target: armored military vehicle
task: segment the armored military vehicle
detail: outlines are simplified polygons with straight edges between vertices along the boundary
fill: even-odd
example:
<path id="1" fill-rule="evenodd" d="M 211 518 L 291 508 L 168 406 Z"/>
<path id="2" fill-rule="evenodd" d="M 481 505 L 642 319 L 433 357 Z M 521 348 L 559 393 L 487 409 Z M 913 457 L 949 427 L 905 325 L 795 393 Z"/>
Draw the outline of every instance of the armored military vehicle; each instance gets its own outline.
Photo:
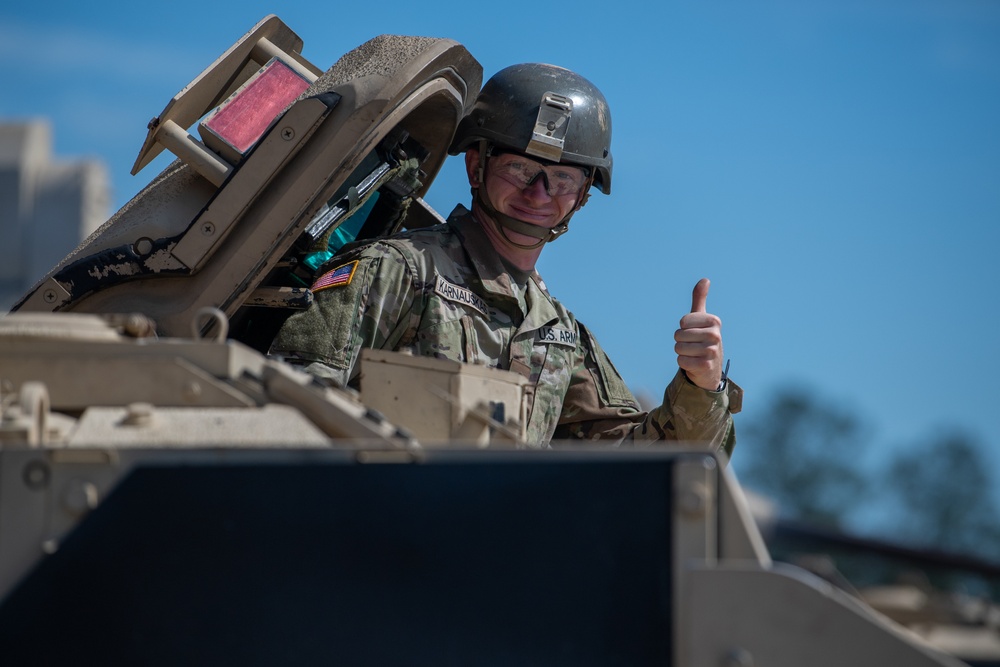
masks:
<path id="1" fill-rule="evenodd" d="M 0 322 L 0 654 L 3 664 L 337 664 L 812 665 L 960 665 L 858 600 L 801 569 L 772 562 L 739 486 L 720 454 L 697 446 L 629 451 L 555 444 L 541 449 L 524 442 L 524 383 L 503 371 L 386 353 L 367 354 L 361 393 L 330 387 L 263 353 L 283 319 L 311 302 L 309 287 L 318 267 L 343 244 L 441 220 L 424 200 L 456 128 L 481 87 L 481 66 L 461 44 L 445 39 L 385 36 L 372 39 L 322 71 L 302 55 L 302 41 L 274 15 L 264 18 L 185 88 L 151 121 L 134 173 L 166 148 L 178 159 L 22 297 Z"/>

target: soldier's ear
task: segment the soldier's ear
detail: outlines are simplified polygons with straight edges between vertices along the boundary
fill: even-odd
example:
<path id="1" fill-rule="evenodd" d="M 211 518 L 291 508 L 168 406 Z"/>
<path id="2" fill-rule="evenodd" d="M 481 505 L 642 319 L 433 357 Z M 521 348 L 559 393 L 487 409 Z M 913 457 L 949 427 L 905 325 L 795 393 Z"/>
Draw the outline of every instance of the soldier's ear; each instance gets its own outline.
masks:
<path id="1" fill-rule="evenodd" d="M 474 148 L 469 148 L 465 154 L 465 162 L 468 180 L 471 187 L 476 188 L 480 185 L 479 162 L 479 150 Z"/>

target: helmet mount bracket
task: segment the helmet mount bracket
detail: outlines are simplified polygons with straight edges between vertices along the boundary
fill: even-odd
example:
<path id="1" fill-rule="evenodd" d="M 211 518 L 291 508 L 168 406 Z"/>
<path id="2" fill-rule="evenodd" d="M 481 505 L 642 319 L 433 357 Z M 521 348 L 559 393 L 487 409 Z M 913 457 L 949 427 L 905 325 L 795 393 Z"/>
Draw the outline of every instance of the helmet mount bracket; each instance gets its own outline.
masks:
<path id="1" fill-rule="evenodd" d="M 573 109 L 573 99 L 547 90 L 542 96 L 532 135 L 525 152 L 557 163 L 561 160 L 567 132 Z"/>

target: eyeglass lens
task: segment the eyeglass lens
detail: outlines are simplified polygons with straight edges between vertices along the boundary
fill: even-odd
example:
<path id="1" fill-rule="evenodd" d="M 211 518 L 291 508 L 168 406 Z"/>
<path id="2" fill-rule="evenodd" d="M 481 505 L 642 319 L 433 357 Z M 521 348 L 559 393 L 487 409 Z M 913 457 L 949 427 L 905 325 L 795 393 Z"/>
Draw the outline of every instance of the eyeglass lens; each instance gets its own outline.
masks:
<path id="1" fill-rule="evenodd" d="M 549 196 L 559 196 L 580 193 L 586 181 L 586 173 L 582 168 L 564 165 L 543 165 L 523 156 L 511 153 L 503 153 L 493 158 L 493 164 L 496 174 L 510 183 L 523 189 L 532 186 L 538 178 L 542 178 Z"/>

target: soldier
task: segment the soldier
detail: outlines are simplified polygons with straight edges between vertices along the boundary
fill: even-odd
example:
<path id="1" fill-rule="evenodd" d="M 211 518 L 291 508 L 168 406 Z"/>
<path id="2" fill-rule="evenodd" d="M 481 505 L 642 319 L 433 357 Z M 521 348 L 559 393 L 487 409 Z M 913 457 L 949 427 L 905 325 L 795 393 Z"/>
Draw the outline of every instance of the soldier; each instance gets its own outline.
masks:
<path id="1" fill-rule="evenodd" d="M 503 69 L 485 84 L 471 113 L 461 121 L 449 153 L 463 153 L 472 194 L 471 211 L 459 205 L 444 224 L 404 233 L 344 250 L 314 284 L 315 304 L 287 321 L 272 346 L 272 352 L 340 385 L 357 384 L 361 348 L 390 349 L 507 369 L 525 376 L 533 385 L 527 429 L 529 443 L 540 445 L 563 438 L 603 439 L 639 444 L 660 440 L 708 442 L 731 453 L 735 440 L 731 414 L 739 411 L 742 391 L 724 376 L 721 321 L 705 309 L 709 283 L 705 278 L 694 287 L 692 312 L 684 316 L 675 335 L 678 371 L 666 389 L 662 406 L 644 413 L 591 332 L 548 292 L 534 266 L 544 246 L 566 231 L 572 215 L 586 203 L 591 186 L 610 194 L 612 169 L 610 112 L 603 94 L 586 79 L 568 70 L 545 64 L 523 64 Z"/>

